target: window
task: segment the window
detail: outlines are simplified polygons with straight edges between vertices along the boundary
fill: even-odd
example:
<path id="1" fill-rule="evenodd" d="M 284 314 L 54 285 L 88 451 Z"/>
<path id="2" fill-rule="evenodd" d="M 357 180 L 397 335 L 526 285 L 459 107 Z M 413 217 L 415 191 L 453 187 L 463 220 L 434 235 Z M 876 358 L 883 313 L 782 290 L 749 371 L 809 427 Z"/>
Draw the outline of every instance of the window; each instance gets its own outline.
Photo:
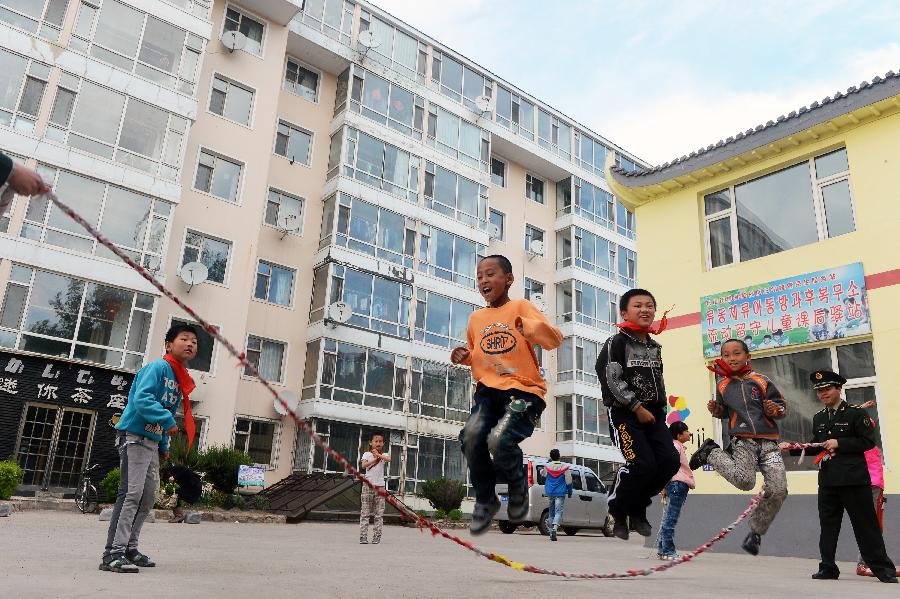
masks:
<path id="1" fill-rule="evenodd" d="M 287 229 L 290 233 L 301 234 L 303 221 L 303 199 L 272 188 L 268 192 L 268 197 L 264 221 L 269 226 L 280 227 L 287 225 Z"/>
<path id="2" fill-rule="evenodd" d="M 535 280 L 526 277 L 524 281 L 524 298 L 527 300 L 531 300 L 534 295 L 537 294 L 544 295 L 544 284 Z"/>
<path id="3" fill-rule="evenodd" d="M 211 372 L 214 358 L 215 338 L 201 326 L 195 322 L 173 317 L 171 320 L 171 325 L 180 324 L 189 324 L 193 326 L 197 332 L 198 338 L 198 344 L 196 356 L 188 365 L 189 369 L 207 373 Z"/>
<path id="4" fill-rule="evenodd" d="M 353 3 L 347 0 L 307 0 L 303 3 L 302 18 L 304 23 L 323 33 L 330 38 L 349 45 L 353 19 Z"/>
<path id="5" fill-rule="evenodd" d="M 558 234 L 558 248 L 560 257 L 558 261 L 558 268 L 563 268 L 567 266 L 574 266 L 597 274 L 608 279 L 615 280 L 617 265 L 616 244 L 602 237 L 589 232 L 579 227 L 573 227 Z"/>
<path id="6" fill-rule="evenodd" d="M 276 137 L 275 148 L 275 154 L 288 158 L 292 165 L 295 161 L 305 165 L 309 166 L 311 159 L 311 151 L 313 134 L 307 130 L 296 127 L 284 121 L 279 121 Z"/>
<path id="7" fill-rule="evenodd" d="M 526 224 L 525 231 L 525 237 L 524 246 L 526 251 L 542 255 L 543 252 L 533 252 L 532 247 L 532 243 L 537 241 L 543 243 L 544 241 L 544 231 L 532 225 Z"/>
<path id="8" fill-rule="evenodd" d="M 498 85 L 496 113 L 496 119 L 498 123 L 530 140 L 534 141 L 534 104 Z"/>
<path id="9" fill-rule="evenodd" d="M 595 385 L 599 384 L 595 368 L 597 358 L 604 342 L 598 342 L 579 337 L 565 337 L 557 354 L 558 360 L 558 381 L 568 381 L 573 380 Z"/>
<path id="10" fill-rule="evenodd" d="M 318 73 L 314 71 L 292 58 L 288 58 L 286 62 L 285 73 L 283 87 L 285 90 L 295 94 L 311 102 L 317 102 L 320 77 Z"/>
<path id="11" fill-rule="evenodd" d="M 4 78 L 0 80 L 0 124 L 11 127 L 26 134 L 33 133 L 50 73 L 50 66 L 12 53 L 0 48 L 0 68 L 4 74 Z M 0 3 L 0 18 L 5 13 Z"/>
<path id="12" fill-rule="evenodd" d="M 432 80 L 439 85 L 439 91 L 444 95 L 464 104 L 471 109 L 476 110 L 475 100 L 482 95 L 492 97 L 493 82 L 472 69 L 438 50 L 433 50 L 432 57 Z"/>
<path id="13" fill-rule="evenodd" d="M 262 55 L 263 43 L 265 28 L 264 24 L 250 17 L 234 8 L 230 6 L 226 8 L 224 24 L 224 31 L 238 31 L 246 37 L 246 43 L 242 50 L 258 55 Z"/>
<path id="14" fill-rule="evenodd" d="M 846 149 L 842 148 L 761 177 L 705 196 L 704 207 L 706 226 L 708 267 L 714 268 L 734 262 L 746 261 L 784 251 L 855 231 L 855 220 L 849 180 L 849 168 Z"/>
<path id="15" fill-rule="evenodd" d="M 849 380 L 844 386 L 844 396 L 849 403 L 858 404 L 877 399 L 877 376 L 875 371 L 871 342 L 847 344 L 754 359 L 754 369 L 770 378 L 785 397 L 791 398 L 789 409 L 785 417 L 778 422 L 782 439 L 789 442 L 809 442 L 813 435 L 812 416 L 823 408 L 809 384 L 809 375 L 817 369 L 830 368 Z M 809 458 L 798 464 L 796 460 L 784 460 L 788 470 L 811 470 L 817 468 Z M 881 419 L 878 404 L 867 411 L 876 420 L 876 435 L 878 446 L 881 447 Z"/>
<path id="16" fill-rule="evenodd" d="M 242 86 L 220 75 L 215 74 L 213 80 L 209 104 L 209 110 L 215 114 L 219 115 L 241 124 L 249 126 L 251 121 L 254 93 L 251 89 Z"/>
<path id="17" fill-rule="evenodd" d="M 458 446 L 460 442 L 456 439 L 443 439 L 418 435 L 408 435 L 405 487 L 405 492 L 414 493 L 422 488 L 418 486 L 429 480 L 442 477 L 460 482 L 465 484 L 467 471 L 464 457 Z M 471 496 L 470 486 L 467 493 Z"/>
<path id="18" fill-rule="evenodd" d="M 325 339 L 322 344 L 324 353 L 319 398 L 386 409 L 402 410 L 407 358 L 388 352 Z"/>
<path id="19" fill-rule="evenodd" d="M 424 186 L 425 206 L 463 223 L 476 227 L 487 220 L 487 209 L 488 193 L 486 187 L 431 162 L 426 162 Z"/>
<path id="20" fill-rule="evenodd" d="M 505 215 L 502 213 L 491 208 L 490 213 L 490 223 L 497 227 L 498 233 L 496 237 L 497 239 L 502 240 L 505 238 Z"/>
<path id="21" fill-rule="evenodd" d="M 580 281 L 569 281 L 564 284 L 557 285 L 557 299 L 560 322 L 574 322 L 607 331 L 613 331 L 618 318 L 618 297 L 615 293 L 589 285 Z M 574 289 L 574 305 L 571 297 Z"/>
<path id="22" fill-rule="evenodd" d="M 445 364 L 430 362 L 414 358 L 412 362 L 411 393 L 410 401 L 416 414 L 460 422 L 465 422 L 471 409 L 472 387 L 471 377 L 469 369 L 455 367 Z"/>
<path id="23" fill-rule="evenodd" d="M 154 301 L 152 296 L 55 273 L 13 264 L 0 315 L 0 346 L 47 355 L 77 359 L 135 371 L 141 367 L 149 333 Z"/>
<path id="24" fill-rule="evenodd" d="M 493 184 L 502 187 L 506 187 L 506 172 L 507 166 L 505 162 L 497 158 L 493 157 L 491 159 L 491 180 Z"/>
<path id="25" fill-rule="evenodd" d="M 538 113 L 538 142 L 542 147 L 546 148 L 568 160 L 571 158 L 571 126 L 539 108 Z"/>
<path id="26" fill-rule="evenodd" d="M 198 261 L 204 264 L 208 270 L 208 281 L 224 284 L 226 275 L 231 246 L 230 242 L 218 239 L 196 232 L 188 230 L 186 234 L 182 265 Z"/>
<path id="27" fill-rule="evenodd" d="M 635 228 L 634 214 L 626 209 L 620 201 L 616 200 L 616 229 L 619 234 L 628 238 L 629 239 L 636 239 Z"/>
<path id="28" fill-rule="evenodd" d="M 92 1 L 83 0 L 80 5 L 70 46 L 116 67 L 136 74 L 162 85 L 190 95 L 194 93 L 198 66 L 204 43 L 202 38 L 115 0 L 104 0 L 100 8 Z"/>
<path id="29" fill-rule="evenodd" d="M 68 0 L 0 0 L 0 21 L 36 34 L 52 43 L 57 41 L 63 24 L 63 20 L 67 9 Z"/>
<path id="30" fill-rule="evenodd" d="M 422 289 L 418 289 L 416 307 L 415 340 L 445 347 L 453 347 L 466 344 L 466 335 L 469 315 L 476 309 L 474 305 Z"/>
<path id="31" fill-rule="evenodd" d="M 409 322 L 409 311 L 412 292 L 411 285 L 392 280 L 339 265 L 333 265 L 330 304 L 341 300 L 352 308 L 352 315 L 348 323 L 366 329 L 408 339 L 410 335 Z"/>
<path id="32" fill-rule="evenodd" d="M 574 137 L 575 145 L 576 162 L 585 169 L 593 172 L 603 178 L 605 178 L 605 168 L 606 154 L 608 150 L 603 144 L 591 138 L 580 131 L 576 131 Z"/>
<path id="33" fill-rule="evenodd" d="M 50 185 L 77 211 L 136 262 L 153 271 L 160 269 L 165 249 L 168 224 L 173 205 L 162 200 L 66 171 L 39 164 L 38 170 L 45 182 Z M 39 195 L 29 199 L 24 221 L 20 233 L 21 237 L 87 254 L 118 260 L 106 247 L 98 243 L 55 205 Z"/>
<path id="34" fill-rule="evenodd" d="M 419 271 L 472 288 L 475 283 L 475 271 L 477 260 L 485 255 L 485 246 L 450 233 L 428 226 L 423 225 L 420 232 L 419 255 Z"/>
<path id="35" fill-rule="evenodd" d="M 284 267 L 260 260 L 258 264 L 254 297 L 272 303 L 284 306 L 291 306 L 293 283 L 295 271 Z"/>
<path id="36" fill-rule="evenodd" d="M 424 117 L 424 99 L 400 86 L 357 66 L 353 70 L 352 88 L 350 92 L 350 108 L 361 115 L 394 129 L 417 140 L 421 139 Z M 340 96 L 336 99 L 336 114 L 342 109 L 343 102 Z M 346 92 L 346 85 L 339 81 L 338 86 Z M 350 77 L 349 68 L 341 77 Z"/>
<path id="37" fill-rule="evenodd" d="M 206 442 L 206 435 L 208 428 L 208 417 L 193 415 L 196 429 L 195 432 L 195 442 L 193 446 L 199 451 L 203 451 L 207 447 Z M 173 436 L 173 439 L 179 439 L 185 443 L 187 442 L 187 435 L 185 429 L 183 413 L 182 411 L 175 417 L 177 426 L 179 430 L 177 434 Z M 179 405 L 179 410 L 183 409 L 183 405 Z"/>
<path id="38" fill-rule="evenodd" d="M 600 409 L 601 399 L 580 395 L 556 396 L 557 416 L 557 441 L 567 441 L 572 440 L 597 444 L 610 444 L 608 433 L 608 419 L 606 411 Z M 594 477 L 595 485 L 599 482 Z"/>
<path id="39" fill-rule="evenodd" d="M 360 131 L 353 129 L 347 129 L 347 135 L 344 174 L 396 196 L 404 198 L 411 202 L 418 202 L 418 178 L 420 158 Z M 332 140 L 332 151 L 334 150 L 335 134 Z"/>
<path id="40" fill-rule="evenodd" d="M 544 204 L 544 181 L 530 174 L 526 174 L 526 195 L 528 198 L 541 204 Z"/>
<path id="41" fill-rule="evenodd" d="M 636 255 L 634 251 L 619 246 L 617 247 L 618 263 L 618 276 L 619 282 L 629 287 L 634 287 L 636 279 Z"/>
<path id="42" fill-rule="evenodd" d="M 458 159 L 470 166 L 487 171 L 489 166 L 490 152 L 490 138 L 488 132 L 469 122 L 436 105 L 432 105 L 429 109 L 428 125 L 427 130 L 428 135 L 427 139 L 429 144 L 448 156 Z"/>
<path id="43" fill-rule="evenodd" d="M 237 202 L 242 167 L 240 163 L 213 153 L 207 150 L 201 149 L 199 153 L 199 160 L 195 179 L 194 188 L 233 203 Z"/>
<path id="44" fill-rule="evenodd" d="M 256 464 L 272 468 L 276 467 L 277 457 L 277 445 L 281 426 L 277 422 L 247 417 L 237 416 L 235 420 L 234 431 L 234 449 L 248 454 Z"/>
<path id="45" fill-rule="evenodd" d="M 269 382 L 278 383 L 284 382 L 282 378 L 286 345 L 281 342 L 273 341 L 255 336 L 249 335 L 247 341 L 246 358 L 259 372 L 260 376 Z M 250 367 L 244 366 L 244 376 L 255 376 Z"/>
<path id="46" fill-rule="evenodd" d="M 396 264 L 412 268 L 415 251 L 415 222 L 407 219 L 396 213 L 342 193 L 338 196 L 332 195 L 325 202 L 320 248 L 333 244 L 383 259 Z"/>
<path id="47" fill-rule="evenodd" d="M 630 221 L 631 238 L 633 238 L 634 221 L 632 213 L 625 211 L 623 206 L 615 198 L 611 193 L 584 180 L 577 177 L 571 177 L 557 183 L 557 214 L 573 213 L 615 231 L 619 206 L 627 217 L 623 227 L 627 229 Z M 622 231 L 621 234 L 626 235 L 627 231 Z"/>
<path id="48" fill-rule="evenodd" d="M 360 32 L 371 31 L 377 43 L 368 51 L 367 57 L 410 79 L 425 83 L 425 64 L 424 59 L 427 47 L 412 36 L 392 26 L 366 11 L 362 11 L 360 21 Z"/>

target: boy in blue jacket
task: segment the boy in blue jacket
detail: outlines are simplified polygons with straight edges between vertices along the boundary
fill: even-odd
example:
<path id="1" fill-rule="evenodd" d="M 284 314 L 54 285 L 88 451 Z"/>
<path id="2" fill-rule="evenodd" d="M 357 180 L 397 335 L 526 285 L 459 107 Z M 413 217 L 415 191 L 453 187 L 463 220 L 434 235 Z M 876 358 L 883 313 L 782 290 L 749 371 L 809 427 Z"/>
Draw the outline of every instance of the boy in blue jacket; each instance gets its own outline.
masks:
<path id="1" fill-rule="evenodd" d="M 175 414 L 184 396 L 193 388 L 193 383 L 187 373 L 186 364 L 197 355 L 198 336 L 194 327 L 187 324 L 175 324 L 167 332 L 165 338 L 166 355 L 142 368 L 135 377 L 129 393 L 127 404 L 117 425 L 116 445 L 120 455 L 120 485 L 109 528 L 107 542 L 99 569 L 119 573 L 138 573 L 139 567 L 154 567 L 156 563 L 138 551 L 138 542 L 141 529 L 147 515 L 154 504 L 159 483 L 159 464 L 168 458 L 169 436 L 177 433 Z"/>
<path id="2" fill-rule="evenodd" d="M 546 479 L 544 487 L 544 491 L 549 501 L 549 509 L 548 520 L 551 541 L 557 541 L 557 529 L 562 520 L 565 498 L 572 497 L 573 491 L 572 475 L 568 465 L 560 462 L 560 451 L 554 448 L 550 452 L 550 462 L 545 466 Z"/>

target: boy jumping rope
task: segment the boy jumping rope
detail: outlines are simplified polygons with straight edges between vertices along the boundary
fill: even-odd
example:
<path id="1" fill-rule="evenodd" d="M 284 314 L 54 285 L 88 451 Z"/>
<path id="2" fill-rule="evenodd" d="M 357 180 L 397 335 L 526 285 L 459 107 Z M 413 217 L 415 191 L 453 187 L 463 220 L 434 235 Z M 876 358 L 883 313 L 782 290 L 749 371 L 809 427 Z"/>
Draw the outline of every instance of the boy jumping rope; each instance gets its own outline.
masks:
<path id="1" fill-rule="evenodd" d="M 646 517 L 646 509 L 680 468 L 680 457 L 665 422 L 666 393 L 664 388 L 661 346 L 648 335 L 661 333 L 666 327 L 665 314 L 658 328 L 652 326 L 656 311 L 656 300 L 648 290 L 632 288 L 620 298 L 620 315 L 624 322 L 617 325 L 621 330 L 606 341 L 596 363 L 596 371 L 600 381 L 604 405 L 609 409 L 609 424 L 612 438 L 626 461 L 617 472 L 616 479 L 608 497 L 608 514 L 614 520 L 613 535 L 627 541 L 630 527 L 643 536 L 651 535 L 651 526 Z"/>
<path id="2" fill-rule="evenodd" d="M 372 544 L 379 544 L 381 540 L 383 527 L 383 517 L 385 509 L 385 498 L 363 483 L 361 494 L 360 529 L 360 544 L 368 544 L 368 529 L 370 516 L 374 516 L 374 530 Z M 376 487 L 384 488 L 385 484 L 385 476 L 386 464 L 390 462 L 391 458 L 390 454 L 382 452 L 385 440 L 383 434 L 374 432 L 369 443 L 369 450 L 364 453 L 360 461 L 365 471 L 365 478 Z"/>
<path id="3" fill-rule="evenodd" d="M 495 493 L 495 485 L 498 479 L 509 484 L 508 517 L 511 522 L 520 522 L 528 512 L 527 481 L 523 466 L 523 454 L 518 444 L 531 435 L 545 405 L 546 384 L 540 375 L 534 347 L 536 343 L 545 349 L 555 349 L 562 342 L 562 335 L 528 300 L 511 300 L 508 292 L 514 280 L 511 262 L 502 255 L 492 255 L 480 260 L 477 269 L 477 286 L 488 305 L 472 313 L 468 321 L 467 346 L 453 348 L 451 356 L 452 363 L 469 365 L 477 385 L 471 413 L 460 434 L 462 449 L 466 458 L 476 499 L 470 530 L 475 535 L 485 533 L 501 504 Z"/>
<path id="4" fill-rule="evenodd" d="M 783 396 L 770 379 L 754 371 L 749 363 L 751 355 L 746 344 L 739 339 L 731 339 L 722 344 L 721 355 L 710 368 L 717 376 L 716 399 L 708 401 L 707 408 L 713 416 L 728 421 L 728 434 L 731 438 L 731 454 L 721 448 L 710 438 L 691 457 L 690 467 L 696 469 L 708 463 L 724 478 L 740 490 L 749 491 L 755 486 L 757 468 L 763 475 L 765 490 L 763 497 L 754 511 L 749 524 L 750 531 L 742 543 L 742 548 L 752 555 L 758 555 L 761 539 L 778 513 L 788 493 L 785 468 L 778 442 L 779 430 L 775 421 L 786 416 L 786 405 Z"/>
<path id="5" fill-rule="evenodd" d="M 193 420 L 190 415 L 189 394 L 195 387 L 185 365 L 197 355 L 198 337 L 195 327 L 187 324 L 175 324 L 165 333 L 165 356 L 144 366 L 135 377 L 130 390 L 126 406 L 117 425 L 116 445 L 120 455 L 120 480 L 118 493 L 109 526 L 107 542 L 99 569 L 119 573 L 137 573 L 140 567 L 154 567 L 155 563 L 148 557 L 138 551 L 139 534 L 147 515 L 154 504 L 159 486 L 159 463 L 168 459 L 169 436 L 178 433 L 175 418 L 176 410 L 183 400 L 185 411 L 185 422 L 190 444 L 194 436 Z"/>

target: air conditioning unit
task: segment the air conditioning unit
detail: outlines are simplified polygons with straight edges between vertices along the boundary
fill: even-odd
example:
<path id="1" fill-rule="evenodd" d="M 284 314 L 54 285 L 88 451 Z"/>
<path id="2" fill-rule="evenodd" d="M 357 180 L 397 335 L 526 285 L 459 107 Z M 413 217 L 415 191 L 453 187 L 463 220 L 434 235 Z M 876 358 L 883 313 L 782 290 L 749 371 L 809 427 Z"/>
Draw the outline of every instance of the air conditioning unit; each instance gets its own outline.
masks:
<path id="1" fill-rule="evenodd" d="M 529 260 L 536 256 L 544 256 L 545 247 L 544 242 L 540 240 L 532 240 L 529 244 L 528 248 Z"/>
<path id="2" fill-rule="evenodd" d="M 492 240 L 500 240 L 502 236 L 502 232 L 498 224 L 493 223 L 489 223 L 488 228 L 489 235 Z"/>
<path id="3" fill-rule="evenodd" d="M 548 305 L 542 293 L 534 293 L 530 295 L 530 300 L 540 312 L 544 313 L 548 309 Z"/>

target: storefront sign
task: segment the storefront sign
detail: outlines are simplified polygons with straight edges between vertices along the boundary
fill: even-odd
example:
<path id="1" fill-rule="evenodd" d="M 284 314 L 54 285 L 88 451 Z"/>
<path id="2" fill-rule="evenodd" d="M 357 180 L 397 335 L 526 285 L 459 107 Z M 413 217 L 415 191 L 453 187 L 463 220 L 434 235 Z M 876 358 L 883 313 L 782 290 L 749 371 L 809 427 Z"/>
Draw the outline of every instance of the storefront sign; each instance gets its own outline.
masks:
<path id="1" fill-rule="evenodd" d="M 701 315 L 704 357 L 710 358 L 718 356 L 722 342 L 731 338 L 743 339 L 752 351 L 799 345 L 807 343 L 865 335 L 871 333 L 863 267 L 861 262 L 703 297 L 701 301 Z"/>
<path id="2" fill-rule="evenodd" d="M 261 467 L 249 466 L 240 464 L 238 472 L 238 485 L 242 487 L 264 487 L 265 468 Z"/>

